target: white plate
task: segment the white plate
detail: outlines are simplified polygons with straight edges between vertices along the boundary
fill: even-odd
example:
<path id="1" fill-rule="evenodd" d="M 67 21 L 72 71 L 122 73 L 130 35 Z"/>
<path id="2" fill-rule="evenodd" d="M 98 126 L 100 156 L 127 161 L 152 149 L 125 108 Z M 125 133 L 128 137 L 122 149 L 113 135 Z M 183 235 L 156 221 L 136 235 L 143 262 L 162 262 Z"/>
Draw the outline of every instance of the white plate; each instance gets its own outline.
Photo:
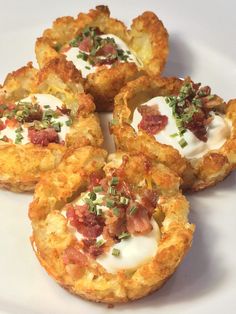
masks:
<path id="1" fill-rule="evenodd" d="M 59 314 L 90 313 L 117 313 L 121 311 L 125 314 L 134 312 L 138 314 L 150 313 L 186 313 L 190 314 L 209 313 L 220 314 L 224 311 L 228 314 L 235 314 L 236 302 L 235 294 L 236 288 L 236 253 L 235 249 L 236 231 L 236 174 L 234 173 L 215 187 L 194 195 L 188 195 L 191 205 L 191 220 L 197 227 L 192 248 L 182 265 L 175 274 L 160 291 L 139 301 L 109 309 L 105 306 L 84 301 L 69 294 L 50 279 L 36 259 L 30 246 L 29 239 L 31 231 L 27 215 L 27 207 L 33 196 L 0 191 L 0 228 L 1 232 L 0 253 L 0 313 L 28 314 L 55 313 Z M 235 97 L 236 67 L 235 59 L 236 51 L 235 29 L 236 25 L 235 18 L 236 3 L 232 0 L 224 1 L 192 1 L 184 0 L 180 1 L 164 0 L 143 1 L 132 0 L 128 1 L 102 1 L 110 6 L 113 15 L 129 23 L 133 17 L 145 10 L 154 10 L 164 22 L 170 34 L 170 57 L 165 73 L 182 77 L 190 74 L 193 79 L 211 85 L 213 90 L 227 99 Z M 0 64 L 1 68 L 0 81 L 2 81 L 7 73 L 23 65 L 30 60 L 34 60 L 34 39 L 42 33 L 44 28 L 49 26 L 54 18 L 64 15 L 74 15 L 81 10 L 85 12 L 100 1 L 57 1 L 43 0 L 39 1 L 23 0 L 19 1 L 9 0 L 0 0 L 0 29 L 1 55 Z"/>

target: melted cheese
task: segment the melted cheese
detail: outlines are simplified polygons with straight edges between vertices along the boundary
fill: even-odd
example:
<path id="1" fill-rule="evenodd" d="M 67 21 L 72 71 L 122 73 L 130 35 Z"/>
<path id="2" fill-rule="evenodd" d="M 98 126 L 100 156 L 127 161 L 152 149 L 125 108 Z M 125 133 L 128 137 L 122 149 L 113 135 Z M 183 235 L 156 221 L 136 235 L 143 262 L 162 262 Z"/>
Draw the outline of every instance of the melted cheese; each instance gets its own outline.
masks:
<path id="1" fill-rule="evenodd" d="M 69 61 L 73 62 L 73 63 L 77 69 L 82 71 L 81 72 L 83 77 L 86 78 L 88 74 L 96 72 L 99 68 L 99 66 L 93 66 L 88 62 L 80 58 L 76 58 L 80 52 L 86 53 L 77 48 L 78 47 L 71 47 L 70 49 L 65 52 L 66 58 Z M 118 37 L 112 34 L 103 34 L 105 35 L 101 35 L 98 37 L 105 38 L 113 38 L 117 45 L 119 49 L 130 52 L 127 62 L 134 62 L 140 68 L 141 64 L 133 51 L 132 54 L 130 50 L 128 47 L 124 41 L 123 41 Z M 104 66 L 108 68 L 112 66 L 108 64 L 109 65 L 103 65 L 104 68 Z M 120 61 L 123 62 L 125 61 Z"/>
<path id="2" fill-rule="evenodd" d="M 196 158 L 200 158 L 210 150 L 219 149 L 226 141 L 230 134 L 230 123 L 222 116 L 214 114 L 214 112 L 210 112 L 213 118 L 211 122 L 207 128 L 207 135 L 208 139 L 207 142 L 200 141 L 191 131 L 187 130 L 183 137 L 187 143 L 186 147 L 182 148 L 179 143 L 181 137 L 177 136 L 172 138 L 171 135 L 179 132 L 174 118 L 172 114 L 172 110 L 169 106 L 165 101 L 165 97 L 155 97 L 144 104 L 151 106 L 154 105 L 158 105 L 159 110 L 162 115 L 166 115 L 168 118 L 168 123 L 165 128 L 155 135 L 155 139 L 159 142 L 164 144 L 171 145 L 179 151 L 181 155 L 186 157 L 190 159 Z M 132 127 L 138 132 L 138 125 L 143 117 L 141 115 L 136 108 L 133 116 Z"/>
<path id="3" fill-rule="evenodd" d="M 159 240 L 160 240 L 160 232 L 159 227 L 155 220 L 152 217 L 151 222 L 153 228 L 151 232 L 145 235 L 131 235 L 130 238 L 122 240 L 118 243 L 114 244 L 110 249 L 110 251 L 101 255 L 96 258 L 96 261 L 106 269 L 109 273 L 115 273 L 120 270 L 134 270 L 145 263 L 149 261 L 157 253 Z M 87 197 L 89 192 L 81 194 L 81 196 L 72 203 L 75 205 L 84 205 L 85 203 L 84 199 Z M 74 234 L 78 241 L 83 240 L 83 235 L 78 232 L 75 228 L 71 227 L 68 222 L 68 226 Z M 120 256 L 117 257 L 111 254 L 113 249 L 117 249 L 120 250 Z M 100 193 L 96 193 L 96 199 L 99 203 L 103 198 L 103 195 Z M 100 207 L 103 212 L 109 210 L 109 208 L 101 204 Z M 101 235 L 96 238 L 97 241 L 104 240 L 103 236 Z M 66 218 L 66 210 L 64 210 L 60 213 Z"/>
<path id="4" fill-rule="evenodd" d="M 28 97 L 21 100 L 18 102 L 30 102 L 32 101 L 32 97 L 35 97 L 37 102 L 42 108 L 44 110 L 51 109 L 56 111 L 57 107 L 61 108 L 63 103 L 61 100 L 54 96 L 49 94 L 33 94 L 29 96 Z M 58 132 L 60 142 L 65 140 L 66 134 L 68 133 L 69 127 L 66 125 L 66 121 L 68 121 L 68 117 L 67 115 L 63 115 L 56 118 L 52 118 L 52 121 L 59 122 L 61 123 L 61 130 L 62 131 Z M 7 126 L 6 128 L 0 131 L 0 137 L 6 136 L 10 139 L 12 139 L 14 144 L 14 142 L 16 137 L 16 131 L 15 133 L 16 128 L 12 128 Z M 30 142 L 29 138 L 28 137 L 28 128 L 23 125 L 22 126 L 23 130 L 22 134 L 23 138 L 20 144 L 26 144 Z M 6 118 L 4 116 L 1 121 L 5 122 Z M 49 106 L 49 108 L 45 109 L 44 106 Z"/>

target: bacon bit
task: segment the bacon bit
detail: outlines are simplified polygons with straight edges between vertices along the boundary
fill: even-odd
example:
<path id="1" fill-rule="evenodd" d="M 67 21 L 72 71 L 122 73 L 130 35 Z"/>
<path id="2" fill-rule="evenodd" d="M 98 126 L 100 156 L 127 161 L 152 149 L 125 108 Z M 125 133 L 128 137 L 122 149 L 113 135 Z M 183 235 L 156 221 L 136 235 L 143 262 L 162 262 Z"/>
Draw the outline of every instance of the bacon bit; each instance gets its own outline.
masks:
<path id="1" fill-rule="evenodd" d="M 16 107 L 16 105 L 14 104 L 7 104 L 8 109 L 10 110 L 14 110 Z"/>
<path id="2" fill-rule="evenodd" d="M 6 119 L 5 124 L 5 126 L 10 128 L 14 128 L 18 125 L 18 121 L 15 119 Z"/>
<path id="3" fill-rule="evenodd" d="M 3 121 L 0 120 L 0 131 L 6 128 L 6 126 L 3 122 Z"/>
<path id="4" fill-rule="evenodd" d="M 81 51 L 89 53 L 92 47 L 92 45 L 91 38 L 89 37 L 85 37 L 78 45 L 78 47 Z"/>
<path id="5" fill-rule="evenodd" d="M 42 120 L 43 112 L 41 108 L 40 107 L 36 109 L 38 110 L 34 112 L 30 112 L 30 114 L 26 117 L 25 118 L 25 122 L 31 122 L 36 121 L 34 120 L 40 121 Z"/>
<path id="6" fill-rule="evenodd" d="M 76 230 L 80 233 L 85 237 L 90 239 L 93 238 L 93 239 L 97 237 L 102 234 L 103 229 L 105 222 L 104 224 L 104 219 L 102 216 L 98 216 L 95 214 L 89 212 L 87 204 L 81 206 L 77 205 L 76 205 L 72 208 L 71 206 L 67 212 L 67 216 L 69 220 L 71 225 L 76 228 Z"/>
<path id="7" fill-rule="evenodd" d="M 207 140 L 207 131 L 205 127 L 206 125 L 207 120 L 205 114 L 201 111 L 194 113 L 194 114 L 191 121 L 187 123 L 186 124 L 185 126 L 200 140 L 204 142 L 208 141 Z"/>
<path id="8" fill-rule="evenodd" d="M 168 117 L 164 115 L 156 115 L 150 116 L 152 115 L 146 115 L 148 116 L 143 116 L 141 121 L 138 125 L 138 128 L 143 130 L 152 135 L 154 135 L 156 134 L 165 128 L 168 122 Z"/>
<path id="9" fill-rule="evenodd" d="M 50 143 L 59 143 L 59 138 L 58 134 L 55 130 L 54 128 L 50 128 L 39 130 L 37 130 L 30 128 L 28 130 L 28 136 L 32 144 L 38 144 L 42 146 L 46 146 Z"/>
<path id="10" fill-rule="evenodd" d="M 117 53 L 116 49 L 113 44 L 109 43 L 106 44 L 97 51 L 96 55 L 98 56 L 102 56 L 106 57 L 112 55 L 116 55 L 116 51 Z"/>
<path id="11" fill-rule="evenodd" d="M 80 250 L 76 248 L 71 246 L 66 249 L 65 250 L 62 257 L 65 264 L 77 264 L 81 266 L 86 266 L 88 262 L 86 255 L 85 255 L 79 251 Z"/>
<path id="12" fill-rule="evenodd" d="M 149 215 L 149 217 L 151 217 L 155 208 L 156 208 L 157 204 L 158 197 L 157 193 L 151 190 L 145 190 L 141 201 L 143 206 L 145 207 Z"/>
<path id="13" fill-rule="evenodd" d="M 101 181 L 103 177 L 104 179 L 104 172 L 101 170 L 94 172 L 90 175 L 89 179 L 90 183 L 88 187 L 89 192 L 90 191 L 94 189 L 92 188 L 95 186 L 101 185 L 100 181 Z"/>
<path id="14" fill-rule="evenodd" d="M 87 253 L 92 257 L 95 258 L 104 253 L 104 245 L 102 245 L 98 247 L 96 244 L 96 239 L 84 239 L 82 240 L 83 246 L 84 244 L 83 250 Z"/>
<path id="15" fill-rule="evenodd" d="M 63 107 L 58 107 L 57 105 L 57 109 L 61 114 L 65 115 L 69 115 L 71 111 L 72 110 L 68 108 L 64 105 L 61 106 Z"/>
<path id="16" fill-rule="evenodd" d="M 2 139 L 1 140 L 5 142 L 14 142 L 12 140 L 5 135 L 4 135 Z"/>
<path id="17" fill-rule="evenodd" d="M 106 231 L 110 237 L 115 238 L 113 237 L 118 237 L 121 233 L 127 231 L 126 226 L 126 220 L 125 209 L 121 207 L 120 209 L 119 207 L 119 215 L 117 216 L 113 213 L 111 211 L 107 213 L 106 218 L 106 222 L 105 220 L 106 226 Z"/>
<path id="18" fill-rule="evenodd" d="M 127 222 L 127 229 L 130 234 L 145 234 L 149 233 L 152 229 L 152 226 L 150 222 L 150 219 L 146 210 L 144 207 L 139 205 L 137 210 L 133 215 L 129 215 L 128 211 L 126 216 Z"/>
<path id="19" fill-rule="evenodd" d="M 120 180 L 118 186 L 117 185 L 117 190 L 121 192 L 123 194 L 128 197 L 132 197 L 133 196 L 130 186 L 127 182 L 123 181 Z"/>
<path id="20" fill-rule="evenodd" d="M 154 135 L 161 131 L 161 130 L 165 128 L 168 122 L 168 117 L 164 115 L 161 115 L 158 109 L 157 105 L 149 106 L 145 105 L 141 105 L 138 110 L 142 116 L 142 119 L 138 125 L 138 128 L 143 130 L 152 135 Z"/>

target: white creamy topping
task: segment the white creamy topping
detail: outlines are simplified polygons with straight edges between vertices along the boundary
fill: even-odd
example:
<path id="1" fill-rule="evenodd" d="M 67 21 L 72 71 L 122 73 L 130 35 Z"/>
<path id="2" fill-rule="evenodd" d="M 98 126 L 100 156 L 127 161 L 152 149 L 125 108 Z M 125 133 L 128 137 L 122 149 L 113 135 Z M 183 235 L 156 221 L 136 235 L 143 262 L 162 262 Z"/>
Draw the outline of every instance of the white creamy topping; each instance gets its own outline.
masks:
<path id="1" fill-rule="evenodd" d="M 37 103 L 42 107 L 43 111 L 50 109 L 55 110 L 57 109 L 57 107 L 61 108 L 63 104 L 61 100 L 54 96 L 49 94 L 33 94 L 23 99 L 18 102 L 18 103 L 22 102 L 27 102 L 31 103 L 36 98 Z M 68 132 L 69 128 L 66 124 L 66 122 L 69 119 L 67 115 L 62 115 L 57 118 L 52 118 L 51 121 L 54 122 L 60 122 L 61 124 L 61 130 L 58 134 L 60 142 L 65 140 L 66 135 Z M 0 131 L 0 137 L 6 136 L 10 139 L 12 139 L 14 144 L 14 142 L 16 137 L 16 131 L 15 133 L 16 128 L 11 128 L 7 126 L 6 128 Z M 23 138 L 20 144 L 26 144 L 30 142 L 29 138 L 28 137 L 28 128 L 23 125 L 22 126 L 23 130 L 22 134 Z M 5 123 L 7 117 L 3 117 L 1 120 Z M 47 108 L 44 107 L 46 106 Z"/>
<path id="2" fill-rule="evenodd" d="M 160 230 L 158 224 L 152 217 L 151 222 L 153 228 L 151 232 L 147 234 L 143 235 L 132 235 L 127 239 L 122 240 L 118 243 L 114 244 L 107 253 L 104 253 L 96 258 L 96 261 L 104 267 L 107 271 L 111 273 L 115 273 L 120 270 L 134 270 L 143 264 L 149 261 L 157 253 L 158 245 L 160 238 Z M 84 193 L 72 203 L 75 205 L 84 205 L 85 203 L 84 199 L 88 196 L 89 192 Z M 70 229 L 74 234 L 78 241 L 83 240 L 83 235 L 78 232 L 75 228 L 71 228 L 69 222 L 67 223 Z M 100 193 L 96 193 L 96 199 L 98 202 L 102 200 L 104 196 Z M 116 256 L 112 255 L 113 248 L 120 251 L 120 255 Z M 110 209 L 103 205 L 97 206 L 104 212 Z M 105 241 L 102 235 L 101 235 L 96 238 L 96 241 L 103 240 Z M 64 210 L 60 213 L 66 218 L 66 210 Z"/>
<path id="3" fill-rule="evenodd" d="M 162 115 L 166 115 L 168 118 L 168 123 L 165 128 L 156 134 L 155 137 L 158 142 L 172 146 L 178 150 L 180 154 L 190 159 L 196 158 L 200 158 L 210 150 L 219 149 L 224 143 L 230 135 L 230 122 L 225 118 L 212 112 L 210 113 L 213 118 L 209 125 L 207 127 L 207 142 L 200 141 L 192 132 L 187 129 L 183 136 L 188 145 L 182 148 L 179 143 L 182 137 L 179 136 L 173 137 L 170 136 L 179 132 L 178 128 L 177 128 L 175 119 L 172 114 L 172 110 L 169 106 L 165 101 L 165 97 L 155 97 L 144 104 L 150 106 L 154 105 L 158 105 L 159 110 Z M 138 125 L 142 119 L 141 115 L 136 108 L 134 112 L 132 124 L 131 124 L 134 129 L 138 132 Z"/>
<path id="4" fill-rule="evenodd" d="M 132 270 L 136 269 L 143 264 L 151 259 L 157 253 L 158 245 L 160 238 L 160 231 L 158 225 L 154 219 L 152 219 L 151 222 L 153 229 L 151 232 L 145 235 L 132 235 L 131 237 L 120 242 L 111 247 L 110 251 L 101 255 L 96 259 L 105 269 L 111 273 L 115 273 L 120 270 Z M 112 255 L 112 249 L 116 249 L 120 250 L 120 256 L 117 257 Z"/>
<path id="5" fill-rule="evenodd" d="M 76 47 L 72 47 L 64 53 L 66 55 L 66 59 L 69 61 L 73 62 L 73 63 L 78 70 L 81 70 L 82 76 L 85 78 L 88 74 L 96 72 L 98 70 L 99 66 L 92 66 L 89 62 L 85 61 L 82 59 L 77 57 L 80 52 L 85 53 L 85 52 Z M 101 35 L 98 37 L 105 38 L 113 38 L 117 45 L 119 49 L 130 52 L 127 62 L 134 62 L 139 68 L 140 66 L 140 62 L 137 57 L 136 57 L 134 52 L 131 53 L 130 49 L 128 47 L 125 42 L 118 37 L 112 34 L 103 34 L 105 35 Z M 104 66 L 108 68 L 112 66 L 108 64 L 107 65 L 103 65 L 104 68 Z M 119 62 L 123 62 L 125 61 L 121 61 Z"/>

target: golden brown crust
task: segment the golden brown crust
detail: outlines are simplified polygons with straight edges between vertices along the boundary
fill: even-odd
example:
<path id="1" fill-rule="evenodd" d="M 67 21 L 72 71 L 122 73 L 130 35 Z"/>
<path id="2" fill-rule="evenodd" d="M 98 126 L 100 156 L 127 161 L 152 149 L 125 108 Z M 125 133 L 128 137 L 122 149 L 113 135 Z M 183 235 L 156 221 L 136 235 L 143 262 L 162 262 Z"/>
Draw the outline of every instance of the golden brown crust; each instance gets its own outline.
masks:
<path id="1" fill-rule="evenodd" d="M 225 113 L 226 117 L 231 120 L 232 126 L 230 136 L 223 146 L 218 150 L 210 151 L 201 158 L 193 161 L 191 161 L 181 156 L 177 150 L 170 146 L 158 143 L 153 136 L 148 135 L 145 131 L 139 131 L 137 134 L 134 129 L 130 126 L 132 119 L 134 109 L 139 105 L 156 96 L 162 96 L 177 95 L 182 84 L 182 80 L 175 78 L 163 78 L 143 76 L 134 81 L 128 83 L 115 98 L 114 119 L 114 125 L 111 126 L 111 130 L 115 137 L 116 147 L 126 151 L 137 151 L 144 152 L 153 159 L 163 163 L 179 174 L 183 179 L 183 183 L 182 187 L 187 190 L 197 191 L 211 186 L 224 179 L 236 165 L 236 100 L 232 100 L 222 108 L 219 108 L 220 112 Z"/>
<path id="2" fill-rule="evenodd" d="M 164 67 L 168 54 L 168 34 L 163 24 L 153 12 L 146 12 L 134 19 L 129 31 L 121 21 L 110 17 L 110 12 L 107 6 L 100 5 L 95 8 L 90 10 L 87 14 L 81 12 L 77 18 L 67 17 L 58 18 L 53 23 L 52 28 L 45 30 L 42 37 L 37 39 L 35 49 L 37 60 L 40 67 L 44 66 L 47 63 L 60 55 L 59 49 L 64 46 L 73 39 L 86 27 L 97 27 L 104 33 L 116 35 L 124 41 L 137 55 L 143 65 L 138 69 L 136 65 L 127 63 L 116 65 L 114 68 L 106 69 L 88 75 L 86 81 L 86 90 L 94 96 L 96 105 L 98 111 L 111 111 L 114 97 L 124 84 L 138 77 L 144 72 L 154 75 L 160 74 Z"/>
<path id="3" fill-rule="evenodd" d="M 33 233 L 31 240 L 34 250 L 41 264 L 56 281 L 71 292 L 92 301 L 110 303 L 126 302 L 140 298 L 161 287 L 168 278 L 176 269 L 191 245 L 194 226 L 188 223 L 188 203 L 183 195 L 179 191 L 180 179 L 172 172 L 162 164 L 151 164 L 145 155 L 133 153 L 129 154 L 120 152 L 111 155 L 104 169 L 106 174 L 122 166 L 120 161 L 125 155 L 126 165 L 123 175 L 131 184 L 137 184 L 137 180 L 146 178 L 152 186 L 158 187 L 160 196 L 155 215 L 161 229 L 161 238 L 156 255 L 150 261 L 133 271 L 120 271 L 114 274 L 108 272 L 94 260 L 90 259 L 87 266 L 70 263 L 65 265 L 63 261 L 63 253 L 67 248 L 72 246 L 76 247 L 76 238 L 69 230 L 67 226 L 67 220 L 60 213 L 66 202 L 71 201 L 73 194 L 79 195 L 75 191 L 85 191 L 88 184 L 88 178 L 91 173 L 102 168 L 105 162 L 105 151 L 88 147 L 83 147 L 70 153 L 63 160 L 59 167 L 45 174 L 37 185 L 33 201 L 30 206 L 29 215 L 32 221 Z M 163 215 L 162 219 L 157 218 L 159 212 Z M 149 170 L 144 166 L 149 163 Z"/>
<path id="4" fill-rule="evenodd" d="M 71 114 L 73 121 L 69 131 L 66 136 L 66 141 L 65 145 L 59 144 L 50 144 L 46 147 L 32 144 L 18 145 L 7 143 L 1 141 L 0 148 L 1 152 L 0 161 L 0 186 L 15 191 L 29 191 L 33 190 L 36 183 L 39 179 L 41 173 L 53 168 L 59 163 L 63 155 L 69 147 L 78 147 L 86 145 L 100 146 L 103 142 L 103 138 L 98 118 L 94 113 L 95 107 L 91 96 L 84 94 L 82 84 L 81 86 L 82 78 L 72 65 L 61 58 L 59 59 L 54 59 L 39 71 L 33 67 L 31 63 L 24 67 L 9 74 L 0 90 L 0 99 L 1 103 L 14 103 L 32 94 L 42 93 L 54 95 L 61 100 L 67 107 L 71 109 Z"/>

